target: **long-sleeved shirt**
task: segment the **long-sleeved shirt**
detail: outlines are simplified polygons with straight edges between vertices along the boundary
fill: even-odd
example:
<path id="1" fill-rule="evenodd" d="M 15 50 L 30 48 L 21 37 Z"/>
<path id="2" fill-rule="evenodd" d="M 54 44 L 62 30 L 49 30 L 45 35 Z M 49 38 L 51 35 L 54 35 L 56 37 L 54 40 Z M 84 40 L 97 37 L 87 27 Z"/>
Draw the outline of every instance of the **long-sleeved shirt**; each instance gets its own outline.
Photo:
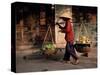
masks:
<path id="1" fill-rule="evenodd" d="M 67 21 L 66 23 L 65 36 L 65 40 L 68 42 L 74 42 L 74 34 L 72 24 L 70 21 Z"/>
<path id="2" fill-rule="evenodd" d="M 65 26 L 66 27 L 63 27 L 59 26 L 59 28 L 63 30 L 65 34 L 65 40 L 68 42 L 74 42 L 74 34 L 72 24 L 70 21 L 71 20 L 66 21 Z"/>

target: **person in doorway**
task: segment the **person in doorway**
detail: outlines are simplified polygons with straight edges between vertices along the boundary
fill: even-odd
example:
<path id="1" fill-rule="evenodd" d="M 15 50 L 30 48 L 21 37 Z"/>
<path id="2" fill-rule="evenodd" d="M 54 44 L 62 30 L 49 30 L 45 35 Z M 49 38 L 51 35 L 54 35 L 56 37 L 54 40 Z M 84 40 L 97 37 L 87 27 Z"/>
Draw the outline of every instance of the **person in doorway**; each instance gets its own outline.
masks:
<path id="1" fill-rule="evenodd" d="M 78 57 L 75 50 L 74 45 L 74 36 L 73 27 L 71 22 L 71 18 L 65 17 L 61 17 L 59 18 L 65 21 L 65 26 L 63 27 L 59 24 L 61 23 L 56 23 L 59 27 L 61 30 L 61 32 L 65 33 L 65 37 L 66 43 L 65 52 L 64 56 L 63 61 L 67 63 L 71 63 L 70 60 L 70 56 L 72 56 L 73 60 L 72 64 L 76 64 L 75 65 L 79 63 Z"/>

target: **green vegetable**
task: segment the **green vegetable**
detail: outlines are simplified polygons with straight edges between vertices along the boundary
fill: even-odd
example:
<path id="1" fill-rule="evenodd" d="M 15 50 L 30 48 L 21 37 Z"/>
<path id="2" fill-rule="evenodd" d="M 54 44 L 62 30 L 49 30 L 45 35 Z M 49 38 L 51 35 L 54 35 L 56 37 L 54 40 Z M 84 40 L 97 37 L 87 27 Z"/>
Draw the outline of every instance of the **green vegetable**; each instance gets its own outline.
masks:
<path id="1" fill-rule="evenodd" d="M 45 50 L 54 50 L 55 49 L 54 45 L 50 42 L 49 42 L 45 44 L 42 49 Z"/>

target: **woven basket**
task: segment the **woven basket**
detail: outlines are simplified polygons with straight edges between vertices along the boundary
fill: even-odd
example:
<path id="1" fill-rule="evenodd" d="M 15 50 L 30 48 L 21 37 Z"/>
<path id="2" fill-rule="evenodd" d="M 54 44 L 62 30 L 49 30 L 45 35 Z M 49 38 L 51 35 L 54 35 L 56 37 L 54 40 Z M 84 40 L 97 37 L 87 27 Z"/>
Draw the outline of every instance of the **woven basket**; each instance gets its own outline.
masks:
<path id="1" fill-rule="evenodd" d="M 91 48 L 89 47 L 84 47 L 82 48 L 76 48 L 76 52 L 77 51 L 81 53 L 87 53 L 91 51 Z"/>
<path id="2" fill-rule="evenodd" d="M 54 54 L 55 52 L 55 48 L 54 44 L 53 44 L 49 42 L 50 43 L 46 43 L 43 47 L 42 49 L 43 53 L 43 54 L 50 55 Z"/>
<path id="3" fill-rule="evenodd" d="M 55 52 L 55 50 L 47 49 L 49 50 L 45 50 L 44 53 L 44 54 L 49 55 L 53 55 Z"/>

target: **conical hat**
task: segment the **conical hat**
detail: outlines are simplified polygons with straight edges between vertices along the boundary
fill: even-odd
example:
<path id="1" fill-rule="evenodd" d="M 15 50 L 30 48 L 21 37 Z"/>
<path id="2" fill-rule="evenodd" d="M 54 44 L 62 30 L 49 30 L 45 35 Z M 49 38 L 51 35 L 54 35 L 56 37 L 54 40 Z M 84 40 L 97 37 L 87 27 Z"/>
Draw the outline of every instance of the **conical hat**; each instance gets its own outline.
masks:
<path id="1" fill-rule="evenodd" d="M 68 18 L 72 19 L 72 18 L 71 14 L 67 13 L 63 13 L 63 15 L 62 13 L 60 17 Z"/>

